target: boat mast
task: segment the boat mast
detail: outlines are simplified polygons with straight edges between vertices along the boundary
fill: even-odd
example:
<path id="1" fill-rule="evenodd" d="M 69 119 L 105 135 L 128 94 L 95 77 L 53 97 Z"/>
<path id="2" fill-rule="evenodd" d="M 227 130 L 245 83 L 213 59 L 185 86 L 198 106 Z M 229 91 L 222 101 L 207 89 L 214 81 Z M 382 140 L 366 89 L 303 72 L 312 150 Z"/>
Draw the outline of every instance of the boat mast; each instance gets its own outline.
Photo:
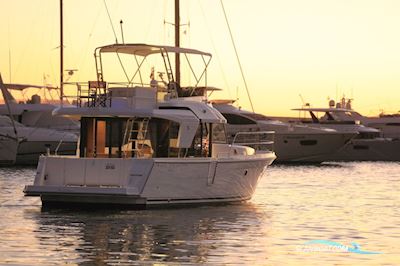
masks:
<path id="1" fill-rule="evenodd" d="M 180 13 L 179 6 L 179 0 L 175 0 L 175 46 L 178 47 L 180 46 L 180 26 L 179 11 Z M 180 55 L 181 54 L 177 53 L 175 55 L 175 69 L 176 83 L 179 84 L 180 84 Z"/>
<path id="2" fill-rule="evenodd" d="M 63 0 L 60 0 L 60 97 L 61 105 L 63 105 L 63 95 L 64 97 L 63 90 Z"/>

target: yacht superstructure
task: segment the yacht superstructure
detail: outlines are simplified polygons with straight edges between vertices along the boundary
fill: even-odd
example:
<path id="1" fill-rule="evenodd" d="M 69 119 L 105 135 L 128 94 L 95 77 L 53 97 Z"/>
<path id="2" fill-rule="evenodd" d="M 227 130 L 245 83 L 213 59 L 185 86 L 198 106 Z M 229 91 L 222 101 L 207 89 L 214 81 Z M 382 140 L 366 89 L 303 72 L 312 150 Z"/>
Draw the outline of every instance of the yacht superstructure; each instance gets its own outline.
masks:
<path id="1" fill-rule="evenodd" d="M 400 139 L 400 114 L 395 114 L 389 115 L 381 114 L 376 117 L 372 117 L 364 116 L 353 109 L 352 108 L 351 99 L 347 99 L 343 97 L 340 102 L 335 103 L 332 99 L 329 103 L 329 108 L 334 108 L 339 111 L 331 114 L 338 117 L 336 118 L 343 121 L 357 121 L 365 126 L 374 128 L 379 129 L 381 133 L 381 137 L 389 138 L 393 138 Z"/>

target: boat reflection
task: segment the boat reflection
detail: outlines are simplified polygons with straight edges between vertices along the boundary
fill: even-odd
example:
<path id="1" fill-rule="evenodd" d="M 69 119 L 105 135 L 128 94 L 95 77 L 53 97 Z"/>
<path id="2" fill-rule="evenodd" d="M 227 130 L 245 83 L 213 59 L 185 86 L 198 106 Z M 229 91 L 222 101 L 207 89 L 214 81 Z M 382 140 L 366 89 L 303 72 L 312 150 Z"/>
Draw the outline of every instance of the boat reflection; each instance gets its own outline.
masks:
<path id="1" fill-rule="evenodd" d="M 263 229 L 268 222 L 268 215 L 251 203 L 236 205 L 156 210 L 136 211 L 79 211 L 57 210 L 43 211 L 37 215 L 36 220 L 38 228 L 35 232 L 37 238 L 41 245 L 50 246 L 55 253 L 70 253 L 67 257 L 74 258 L 72 262 L 84 265 L 88 263 L 100 264 L 104 263 L 155 262 L 201 263 L 216 260 L 221 261 L 221 257 L 232 251 L 232 245 L 241 245 L 241 251 L 248 243 L 250 251 L 251 245 L 251 236 L 262 233 Z"/>

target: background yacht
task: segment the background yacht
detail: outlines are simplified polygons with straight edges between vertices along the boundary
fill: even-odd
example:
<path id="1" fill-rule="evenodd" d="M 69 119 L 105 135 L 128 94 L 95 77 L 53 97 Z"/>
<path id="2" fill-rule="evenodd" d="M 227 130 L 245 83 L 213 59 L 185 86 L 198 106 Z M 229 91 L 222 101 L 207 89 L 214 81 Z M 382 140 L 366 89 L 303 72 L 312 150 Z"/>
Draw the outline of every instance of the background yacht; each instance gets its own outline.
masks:
<path id="1" fill-rule="evenodd" d="M 60 105 L 58 100 L 48 99 L 46 95 L 52 95 L 53 90 L 58 92 L 59 88 L 48 86 L 41 86 L 29 84 L 6 84 L 4 84 L 5 89 L 5 98 L 7 98 L 10 108 L 11 114 L 15 120 L 24 125 L 29 127 L 53 129 L 65 132 L 69 132 L 77 134 L 79 133 L 79 122 L 70 118 L 53 116 L 52 111 Z M 7 108 L 4 104 L 0 104 L 0 115 L 8 114 Z M 17 99 L 11 92 L 19 93 L 20 97 Z M 37 92 L 32 95 L 32 91 Z M 26 96 L 31 94 L 31 97 Z"/>
<path id="2" fill-rule="evenodd" d="M 391 138 L 395 138 L 400 139 L 400 115 L 398 114 L 389 115 L 381 114 L 377 117 L 370 117 L 364 116 L 352 109 L 351 99 L 347 99 L 343 97 L 340 102 L 336 103 L 332 100 L 329 101 L 329 108 L 335 108 L 339 111 L 335 112 L 332 112 L 332 115 L 336 116 L 338 120 L 343 121 L 358 121 L 362 124 L 366 126 L 376 128 L 380 130 L 382 137 Z"/>
<path id="3" fill-rule="evenodd" d="M 360 121 L 354 120 L 353 116 L 349 115 L 349 110 L 341 108 L 300 108 L 298 109 L 292 109 L 299 111 L 304 114 L 309 114 L 309 119 L 300 119 L 301 122 L 314 127 L 328 127 L 336 130 L 352 132 L 356 130 L 359 134 L 354 138 L 345 146 L 337 152 L 331 155 L 326 157 L 326 160 L 333 161 L 400 161 L 400 139 L 385 138 L 381 137 L 381 131 L 375 128 L 365 126 L 360 124 Z M 300 115 L 300 117 L 304 117 L 304 115 Z"/>
<path id="4" fill-rule="evenodd" d="M 77 142 L 78 138 L 76 134 L 49 129 L 41 128 L 28 127 L 14 121 L 15 128 L 17 132 L 19 142 L 15 164 L 36 165 L 38 162 L 39 156 L 48 152 L 63 154 L 75 154 L 76 152 Z M 10 118 L 5 116 L 0 116 L 0 135 L 13 136 L 15 131 L 13 124 Z"/>
<path id="5" fill-rule="evenodd" d="M 211 101 L 214 107 L 222 113 L 227 120 L 227 132 L 229 140 L 232 141 L 236 133 L 242 131 L 248 131 L 252 132 L 261 130 L 274 131 L 274 151 L 277 153 L 277 162 L 314 162 L 316 163 L 323 162 L 326 155 L 334 153 L 342 147 L 352 138 L 357 134 L 355 131 L 345 132 L 339 132 L 335 130 L 321 127 L 312 127 L 304 125 L 300 125 L 292 124 L 270 119 L 263 115 L 247 111 L 237 108 L 232 105 L 233 101 L 215 100 Z"/>

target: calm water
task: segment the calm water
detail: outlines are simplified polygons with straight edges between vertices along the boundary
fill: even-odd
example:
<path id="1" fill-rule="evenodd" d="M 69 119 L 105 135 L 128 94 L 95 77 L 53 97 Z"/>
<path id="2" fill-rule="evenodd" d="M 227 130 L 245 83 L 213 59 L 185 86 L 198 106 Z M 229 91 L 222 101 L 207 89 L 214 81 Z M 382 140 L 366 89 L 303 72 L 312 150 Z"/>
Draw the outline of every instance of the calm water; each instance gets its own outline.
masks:
<path id="1" fill-rule="evenodd" d="M 261 181 L 254 197 L 250 202 L 241 205 L 135 211 L 72 211 L 62 210 L 42 211 L 40 200 L 36 198 L 24 198 L 22 191 L 24 185 L 32 182 L 35 168 L 0 168 L 0 264 L 29 265 L 73 264 L 92 265 L 125 265 L 146 263 L 207 264 L 288 265 L 400 265 L 400 163 L 342 163 L 319 166 L 272 166 Z M 327 250 L 303 250 L 304 243 L 312 240 L 330 240 L 345 245 L 355 242 L 359 244 L 362 250 L 381 252 L 381 254 L 360 254 L 348 252 L 334 252 Z"/>

